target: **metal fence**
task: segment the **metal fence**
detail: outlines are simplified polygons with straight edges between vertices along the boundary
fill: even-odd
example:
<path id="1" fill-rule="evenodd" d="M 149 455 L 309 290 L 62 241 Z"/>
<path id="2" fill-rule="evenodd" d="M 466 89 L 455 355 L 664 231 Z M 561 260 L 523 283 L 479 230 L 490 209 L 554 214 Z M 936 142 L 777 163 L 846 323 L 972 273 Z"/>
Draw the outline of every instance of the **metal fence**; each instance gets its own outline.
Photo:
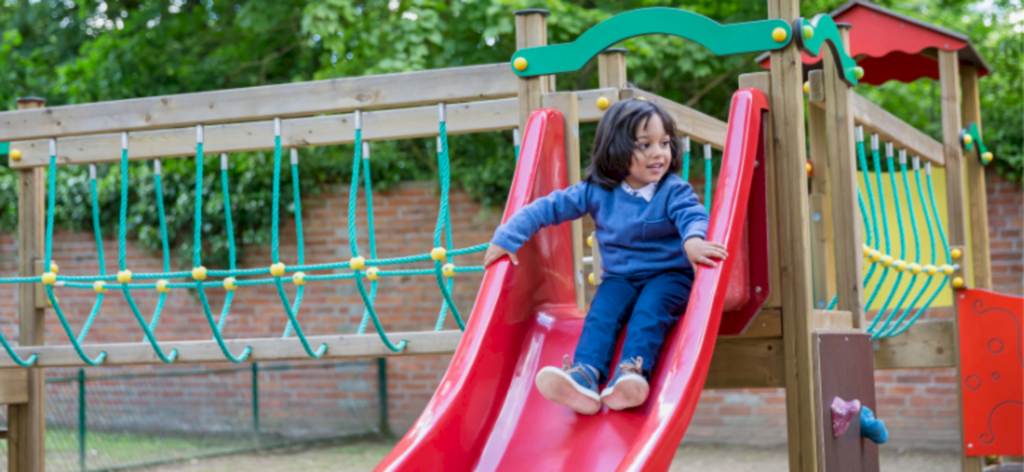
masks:
<path id="1" fill-rule="evenodd" d="M 47 471 L 110 471 L 302 444 L 391 435 L 387 422 L 386 360 L 382 359 L 366 361 L 341 362 L 269 363 L 222 369 L 168 366 L 136 368 L 47 369 L 46 406 L 47 418 L 46 451 Z M 0 471 L 6 470 L 6 441 L 0 441 Z M 1 411 L 0 424 L 6 424 L 6 411 Z"/>

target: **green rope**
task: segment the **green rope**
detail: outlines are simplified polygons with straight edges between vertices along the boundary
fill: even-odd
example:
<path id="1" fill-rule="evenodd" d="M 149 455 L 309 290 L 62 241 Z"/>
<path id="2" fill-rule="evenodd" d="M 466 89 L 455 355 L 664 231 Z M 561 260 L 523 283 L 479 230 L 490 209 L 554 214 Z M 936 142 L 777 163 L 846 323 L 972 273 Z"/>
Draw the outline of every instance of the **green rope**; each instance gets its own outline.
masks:
<path id="1" fill-rule="evenodd" d="M 375 240 L 374 217 L 372 197 L 372 186 L 369 156 L 369 148 L 368 143 L 363 143 L 364 151 L 361 157 L 366 161 L 363 167 L 363 172 L 367 212 L 368 240 L 370 249 L 371 259 L 377 259 L 377 253 Z M 363 334 L 366 328 L 369 316 L 369 306 L 364 311 L 363 316 L 357 330 L 357 334 Z M 369 298 L 370 307 L 374 302 L 378 287 L 378 280 L 372 280 Z"/>
<path id="2" fill-rule="evenodd" d="M 877 186 L 877 193 L 879 201 L 878 213 L 881 217 L 885 246 L 885 250 L 880 252 L 884 254 L 890 253 L 892 247 L 890 239 L 887 217 L 888 212 L 881 177 L 881 166 L 878 149 L 878 134 L 872 136 L 872 157 L 874 166 L 873 171 Z M 875 287 L 864 306 L 869 309 L 880 292 L 880 290 L 888 276 L 889 268 L 882 266 L 881 278 L 875 283 Z M 865 171 L 865 182 L 869 179 Z M 875 263 L 873 268 L 880 264 Z"/>
<path id="3" fill-rule="evenodd" d="M 90 190 L 95 239 L 97 248 L 98 265 L 100 274 L 105 276 L 105 259 L 103 250 L 101 230 L 99 221 L 99 212 L 95 171 L 95 166 L 90 164 Z M 99 293 L 93 307 L 80 332 L 78 338 L 79 343 L 84 341 L 98 313 L 104 298 L 104 293 Z"/>
<path id="4" fill-rule="evenodd" d="M 896 182 L 894 161 L 891 142 L 886 147 L 886 160 L 890 183 L 893 194 L 893 199 L 896 212 L 898 226 L 900 247 L 900 253 L 899 260 L 904 260 L 906 257 L 906 239 L 903 221 L 901 204 L 899 196 L 899 190 Z M 870 333 L 878 322 L 888 310 L 889 306 L 900 287 L 904 275 L 904 271 L 897 271 L 896 279 L 893 287 L 886 298 L 880 311 L 874 318 L 871 324 L 866 331 Z"/>
<path id="5" fill-rule="evenodd" d="M 914 253 L 915 259 L 919 258 L 920 252 L 920 234 L 916 222 L 914 205 L 906 173 L 906 151 L 900 151 L 900 173 L 902 180 L 904 192 L 908 205 L 908 212 L 912 228 L 913 238 L 915 249 Z M 909 284 L 903 293 L 892 312 L 887 316 L 885 321 L 881 327 L 876 330 L 868 329 L 867 332 L 871 333 L 873 336 L 886 330 L 895 316 L 900 312 L 907 298 L 910 294 L 916 284 L 919 275 L 912 273 Z M 879 316 L 885 313 L 882 311 Z"/>
<path id="6" fill-rule="evenodd" d="M 227 161 L 227 155 L 222 155 L 221 177 L 222 195 L 225 218 L 225 227 L 229 244 L 229 267 L 232 271 L 236 269 L 236 250 L 233 229 L 233 225 L 231 213 L 231 206 L 229 194 L 229 185 Z M 232 304 L 235 292 L 232 290 L 226 294 L 223 308 L 220 317 L 217 322 L 217 330 L 222 331 Z"/>
<path id="7" fill-rule="evenodd" d="M 438 154 L 438 166 L 441 182 L 441 199 L 437 223 L 434 236 L 434 247 L 440 247 L 442 231 L 444 231 L 446 242 L 446 251 L 452 250 L 452 243 L 449 200 L 450 180 L 449 153 L 447 138 L 446 120 L 441 119 L 439 125 L 439 132 L 441 148 Z M 445 304 L 441 308 L 437 324 L 434 329 L 441 330 L 446 314 L 446 308 L 450 308 L 453 316 L 460 330 L 465 330 L 465 325 L 451 296 L 452 282 L 450 278 L 445 285 L 441 261 L 434 261 L 435 273 L 439 288 L 444 298 Z M 445 114 L 445 104 L 439 104 L 439 112 L 443 118 Z M 453 255 L 448 255 L 449 260 L 453 260 Z"/>
<path id="8" fill-rule="evenodd" d="M 167 229 L 163 198 L 160 161 L 156 160 L 154 166 L 154 182 L 160 226 L 163 263 L 163 268 L 164 272 L 170 272 L 170 262 L 169 239 Z M 152 318 L 149 325 L 150 330 L 155 330 L 166 301 L 166 293 L 161 292 Z"/>
<path id="9" fill-rule="evenodd" d="M 291 151 L 293 155 L 291 166 L 292 183 L 293 191 L 293 203 L 295 210 L 295 214 L 297 245 L 297 260 L 299 265 L 305 265 L 304 254 L 304 242 L 302 226 L 301 205 L 298 163 L 297 158 L 297 150 L 293 148 Z M 301 285 L 297 287 L 296 299 L 291 309 L 296 313 L 299 312 L 303 300 L 305 287 Z M 286 338 L 290 336 L 292 329 L 292 325 L 288 322 L 282 337 Z"/>

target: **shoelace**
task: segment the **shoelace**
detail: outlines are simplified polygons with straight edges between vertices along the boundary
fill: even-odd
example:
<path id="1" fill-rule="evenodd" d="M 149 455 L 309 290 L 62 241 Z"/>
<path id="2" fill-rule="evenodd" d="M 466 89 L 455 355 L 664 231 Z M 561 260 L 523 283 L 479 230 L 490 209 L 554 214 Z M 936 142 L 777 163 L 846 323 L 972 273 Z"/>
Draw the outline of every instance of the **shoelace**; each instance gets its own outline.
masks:
<path id="1" fill-rule="evenodd" d="M 635 357 L 623 362 L 619 366 L 619 370 L 624 372 L 633 374 L 642 375 L 642 371 L 643 359 L 640 357 Z"/>
<path id="2" fill-rule="evenodd" d="M 580 373 L 588 382 L 591 388 L 596 388 L 595 382 L 591 379 L 591 375 L 582 368 L 582 366 L 578 367 L 573 367 L 569 355 L 565 355 L 563 358 L 563 371 L 570 375 L 573 373 Z"/>

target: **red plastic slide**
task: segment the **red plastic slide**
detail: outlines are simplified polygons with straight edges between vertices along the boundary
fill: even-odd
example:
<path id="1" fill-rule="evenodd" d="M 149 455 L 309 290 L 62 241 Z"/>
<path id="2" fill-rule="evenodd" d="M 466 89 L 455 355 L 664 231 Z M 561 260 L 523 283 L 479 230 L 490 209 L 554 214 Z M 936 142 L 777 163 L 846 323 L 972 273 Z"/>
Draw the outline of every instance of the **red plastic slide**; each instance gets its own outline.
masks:
<path id="1" fill-rule="evenodd" d="M 562 364 L 562 356 L 573 352 L 585 315 L 575 307 L 569 224 L 540 230 L 518 253 L 518 267 L 503 259 L 487 271 L 464 335 L 441 384 L 418 421 L 378 467 L 377 471 L 648 471 L 667 470 L 693 414 L 705 380 L 719 326 L 734 261 L 740 257 L 730 257 L 716 269 L 699 269 L 685 316 L 669 336 L 662 358 L 652 376 L 650 400 L 633 411 L 617 412 L 606 409 L 593 416 L 580 416 L 567 408 L 547 402 L 534 387 L 534 376 L 541 367 Z M 744 225 L 752 183 L 757 159 L 763 159 L 763 116 L 768 107 L 763 93 L 754 89 L 738 90 L 732 101 L 723 160 L 708 231 L 708 239 L 726 244 L 731 255 L 743 253 Z M 566 186 L 563 121 L 559 112 L 543 109 L 533 113 L 526 128 L 518 165 L 504 219 L 535 199 Z"/>

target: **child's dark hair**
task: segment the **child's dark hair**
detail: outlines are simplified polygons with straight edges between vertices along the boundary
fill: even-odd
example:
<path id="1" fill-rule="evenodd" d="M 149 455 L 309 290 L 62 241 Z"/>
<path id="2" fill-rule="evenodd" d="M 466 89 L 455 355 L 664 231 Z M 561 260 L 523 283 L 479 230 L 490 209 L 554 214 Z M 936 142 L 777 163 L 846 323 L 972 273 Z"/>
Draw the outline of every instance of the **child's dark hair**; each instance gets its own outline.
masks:
<path id="1" fill-rule="evenodd" d="M 637 126 L 642 124 L 645 129 L 651 117 L 658 114 L 665 128 L 665 133 L 670 136 L 671 159 L 667 174 L 678 173 L 681 167 L 681 143 L 676 133 L 676 126 L 672 117 L 661 107 L 654 103 L 637 99 L 629 99 L 617 103 L 608 109 L 598 126 L 593 147 L 591 163 L 586 172 L 584 180 L 598 185 L 607 190 L 611 190 L 620 184 L 629 174 L 629 169 L 634 158 Z"/>

